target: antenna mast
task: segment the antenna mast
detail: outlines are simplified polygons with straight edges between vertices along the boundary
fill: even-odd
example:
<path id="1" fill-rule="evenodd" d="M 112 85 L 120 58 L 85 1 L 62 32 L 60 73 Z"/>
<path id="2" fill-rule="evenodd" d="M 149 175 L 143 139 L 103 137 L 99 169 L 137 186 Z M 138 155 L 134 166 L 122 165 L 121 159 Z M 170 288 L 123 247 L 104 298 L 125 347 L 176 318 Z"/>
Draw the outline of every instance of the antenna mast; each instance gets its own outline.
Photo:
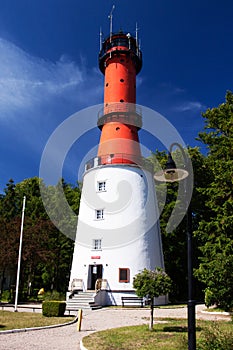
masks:
<path id="1" fill-rule="evenodd" d="M 139 30 L 137 22 L 136 23 L 136 39 L 135 37 L 136 41 L 137 49 L 137 53 L 138 55 L 138 51 L 140 50 L 140 39 L 138 39 L 138 32 Z"/>
<path id="2" fill-rule="evenodd" d="M 112 34 L 113 22 L 113 12 L 115 8 L 115 4 L 114 6 L 113 4 L 112 9 L 109 16 L 108 17 L 110 20 L 110 43 L 111 41 Z"/>
<path id="3" fill-rule="evenodd" d="M 100 52 L 102 49 L 102 29 L 100 26 Z"/>
<path id="4" fill-rule="evenodd" d="M 136 43 L 138 46 L 138 25 L 136 21 Z"/>

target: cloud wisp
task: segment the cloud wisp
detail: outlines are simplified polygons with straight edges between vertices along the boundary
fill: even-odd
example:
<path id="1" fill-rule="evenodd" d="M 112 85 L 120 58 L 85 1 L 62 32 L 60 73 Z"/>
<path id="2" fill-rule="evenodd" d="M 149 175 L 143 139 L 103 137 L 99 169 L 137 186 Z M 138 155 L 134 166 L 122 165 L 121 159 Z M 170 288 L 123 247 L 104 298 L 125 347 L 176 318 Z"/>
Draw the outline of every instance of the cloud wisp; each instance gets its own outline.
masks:
<path id="1" fill-rule="evenodd" d="M 101 89 L 98 89 L 100 76 L 96 70 L 89 70 L 84 66 L 79 66 L 74 62 L 63 56 L 56 62 L 47 61 L 47 60 L 33 56 L 27 53 L 20 48 L 10 42 L 0 38 L 0 52 L 1 56 L 0 67 L 0 121 L 6 117 L 14 117 L 20 111 L 34 110 L 56 101 L 62 96 L 63 102 L 72 102 L 77 108 L 79 104 L 84 105 L 90 101 L 91 95 L 95 104 L 100 97 Z M 86 82 L 87 74 L 92 83 L 89 87 Z M 89 101 L 87 101 L 87 94 L 89 97 Z"/>
<path id="2" fill-rule="evenodd" d="M 186 101 L 175 107 L 174 109 L 179 112 L 194 111 L 201 111 L 205 109 L 206 108 L 201 102 L 195 101 Z"/>

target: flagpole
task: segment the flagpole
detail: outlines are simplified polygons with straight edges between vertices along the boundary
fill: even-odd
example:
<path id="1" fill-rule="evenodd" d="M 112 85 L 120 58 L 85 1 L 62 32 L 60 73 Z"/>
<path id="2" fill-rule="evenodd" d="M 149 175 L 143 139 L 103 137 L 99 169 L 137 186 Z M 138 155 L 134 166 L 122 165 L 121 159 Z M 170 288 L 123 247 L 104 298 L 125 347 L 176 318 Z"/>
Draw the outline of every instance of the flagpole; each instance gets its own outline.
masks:
<path id="1" fill-rule="evenodd" d="M 19 247 L 18 260 L 17 277 L 16 284 L 16 288 L 15 301 L 14 312 L 17 312 L 18 294 L 19 287 L 20 271 L 21 260 L 22 250 L 23 231 L 24 219 L 24 215 L 26 199 L 26 196 L 24 196 L 23 199 L 22 215 L 21 222 L 20 240 Z"/>

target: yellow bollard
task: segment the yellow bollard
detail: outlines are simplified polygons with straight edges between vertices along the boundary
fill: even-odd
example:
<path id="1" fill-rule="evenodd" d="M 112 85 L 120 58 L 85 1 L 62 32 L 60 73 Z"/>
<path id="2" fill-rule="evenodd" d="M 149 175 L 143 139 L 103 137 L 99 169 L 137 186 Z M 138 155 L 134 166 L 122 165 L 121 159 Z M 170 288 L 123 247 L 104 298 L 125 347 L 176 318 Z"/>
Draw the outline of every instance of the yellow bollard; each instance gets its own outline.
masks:
<path id="1" fill-rule="evenodd" d="M 77 330 L 78 331 L 82 330 L 81 329 L 82 315 L 82 309 L 79 309 L 78 314 Z"/>

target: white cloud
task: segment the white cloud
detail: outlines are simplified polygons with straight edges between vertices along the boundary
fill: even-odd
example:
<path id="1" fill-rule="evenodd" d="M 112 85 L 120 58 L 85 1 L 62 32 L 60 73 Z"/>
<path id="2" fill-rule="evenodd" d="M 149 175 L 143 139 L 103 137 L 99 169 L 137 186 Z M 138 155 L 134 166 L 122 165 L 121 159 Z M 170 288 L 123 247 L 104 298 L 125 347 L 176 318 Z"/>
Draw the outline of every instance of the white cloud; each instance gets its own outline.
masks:
<path id="1" fill-rule="evenodd" d="M 87 68 L 83 66 L 79 67 L 76 63 L 63 56 L 56 63 L 32 56 L 13 44 L 5 40 L 0 38 L 0 53 L 1 57 L 0 64 L 0 120 L 10 116 L 15 116 L 17 112 L 23 111 L 34 110 L 51 103 L 55 99 L 58 103 L 61 96 L 64 102 L 72 101 L 75 105 L 89 103 L 93 100 L 93 104 L 100 100 L 102 85 L 99 84 L 100 74 L 95 70 L 87 71 Z M 87 85 L 87 75 L 91 83 Z"/>
<path id="2" fill-rule="evenodd" d="M 175 110 L 180 112 L 193 111 L 200 111 L 205 109 L 205 107 L 201 102 L 195 101 L 186 101 L 179 105 L 174 108 Z"/>

